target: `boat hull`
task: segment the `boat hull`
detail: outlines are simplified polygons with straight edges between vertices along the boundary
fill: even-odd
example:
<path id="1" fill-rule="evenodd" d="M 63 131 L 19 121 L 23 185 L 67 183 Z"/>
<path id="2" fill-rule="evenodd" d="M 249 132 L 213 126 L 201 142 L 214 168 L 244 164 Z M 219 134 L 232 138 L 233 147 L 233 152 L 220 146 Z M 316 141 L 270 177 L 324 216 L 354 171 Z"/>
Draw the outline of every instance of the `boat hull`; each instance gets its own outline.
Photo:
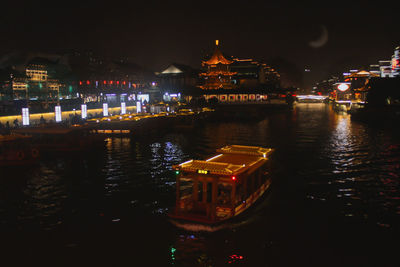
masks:
<path id="1" fill-rule="evenodd" d="M 212 220 L 205 218 L 201 216 L 197 216 L 197 217 L 192 214 L 176 214 L 174 211 L 169 214 L 168 215 L 170 219 L 171 223 L 178 227 L 186 230 L 195 231 L 215 231 L 224 228 L 224 225 L 229 223 L 238 218 L 245 216 L 246 212 L 257 205 L 258 200 L 262 198 L 265 193 L 267 192 L 270 187 L 271 183 L 271 179 L 268 179 L 260 188 L 251 195 L 241 204 L 236 207 L 234 213 L 230 216 L 220 219 L 216 220 Z"/>

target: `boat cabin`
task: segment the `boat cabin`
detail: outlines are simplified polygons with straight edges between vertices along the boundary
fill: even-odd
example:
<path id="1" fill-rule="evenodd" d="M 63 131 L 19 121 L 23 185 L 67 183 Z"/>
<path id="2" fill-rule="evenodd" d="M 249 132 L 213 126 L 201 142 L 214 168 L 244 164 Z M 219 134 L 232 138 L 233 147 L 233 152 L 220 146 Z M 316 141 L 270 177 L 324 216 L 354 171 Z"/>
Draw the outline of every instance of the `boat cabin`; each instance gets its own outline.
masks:
<path id="1" fill-rule="evenodd" d="M 228 219 L 241 213 L 254 203 L 266 190 L 270 184 L 270 178 L 268 173 L 270 158 L 273 149 L 251 146 L 228 145 L 217 150 L 218 154 L 205 160 L 190 160 L 181 164 L 173 166 L 177 175 L 176 186 L 176 206 L 174 212 L 169 215 L 173 218 L 199 222 L 202 223 L 214 223 Z"/>

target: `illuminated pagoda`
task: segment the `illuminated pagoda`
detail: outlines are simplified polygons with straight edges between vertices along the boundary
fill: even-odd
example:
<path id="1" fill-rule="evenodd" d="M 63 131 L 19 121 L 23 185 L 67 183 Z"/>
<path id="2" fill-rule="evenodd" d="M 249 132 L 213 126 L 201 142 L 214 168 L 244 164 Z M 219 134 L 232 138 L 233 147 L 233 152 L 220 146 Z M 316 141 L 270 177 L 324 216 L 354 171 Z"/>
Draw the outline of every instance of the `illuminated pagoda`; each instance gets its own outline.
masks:
<path id="1" fill-rule="evenodd" d="M 237 73 L 230 70 L 230 66 L 233 62 L 233 61 L 226 59 L 223 55 L 219 48 L 219 42 L 220 41 L 216 40 L 216 47 L 214 53 L 210 59 L 202 62 L 203 68 L 207 68 L 207 72 L 200 73 L 200 77 L 204 78 L 204 84 L 199 87 L 206 90 L 221 89 L 232 89 L 236 86 L 232 82 L 232 76 Z"/>

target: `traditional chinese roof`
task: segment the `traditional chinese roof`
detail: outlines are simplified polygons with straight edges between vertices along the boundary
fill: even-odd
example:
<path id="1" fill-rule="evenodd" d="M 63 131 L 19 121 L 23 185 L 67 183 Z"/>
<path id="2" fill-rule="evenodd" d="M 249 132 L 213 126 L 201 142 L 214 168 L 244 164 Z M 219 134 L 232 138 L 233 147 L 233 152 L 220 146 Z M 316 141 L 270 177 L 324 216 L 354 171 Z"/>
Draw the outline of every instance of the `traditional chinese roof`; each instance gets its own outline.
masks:
<path id="1" fill-rule="evenodd" d="M 180 167 L 181 170 L 196 172 L 199 170 L 206 170 L 213 174 L 228 175 L 230 175 L 236 172 L 242 168 L 244 167 L 241 165 L 231 164 L 229 163 L 211 162 L 200 160 L 192 160 L 192 161 L 185 163 L 181 164 Z"/>
<path id="2" fill-rule="evenodd" d="M 219 43 L 217 39 L 216 41 L 216 47 L 213 55 L 208 61 L 204 61 L 203 63 L 208 65 L 225 64 L 230 64 L 234 62 L 225 58 L 219 48 Z"/>
<path id="3" fill-rule="evenodd" d="M 359 71 L 354 73 L 353 73 L 349 75 L 345 76 L 345 78 L 362 77 L 377 77 L 380 75 L 372 72 L 364 71 Z"/>
<path id="4" fill-rule="evenodd" d="M 241 173 L 247 170 L 257 163 L 261 161 L 266 160 L 269 155 L 274 149 L 267 148 L 248 146 L 230 145 L 217 150 L 217 152 L 222 153 L 217 155 L 206 160 L 191 160 L 178 165 L 174 167 L 174 168 L 190 172 L 196 172 L 203 171 L 211 174 L 224 175 L 236 175 Z"/>
<path id="5" fill-rule="evenodd" d="M 164 75 L 177 74 L 190 73 L 194 73 L 197 71 L 191 67 L 187 65 L 175 63 L 172 63 L 164 70 L 160 73 L 159 74 Z"/>
<path id="6" fill-rule="evenodd" d="M 175 66 L 174 65 L 170 65 L 168 68 L 161 72 L 161 74 L 174 74 L 183 73 L 183 71 Z"/>
<path id="7" fill-rule="evenodd" d="M 236 154 L 249 155 L 256 156 L 265 157 L 272 152 L 273 149 L 254 146 L 231 145 L 230 145 L 224 147 L 217 150 L 217 152 L 227 154 Z"/>

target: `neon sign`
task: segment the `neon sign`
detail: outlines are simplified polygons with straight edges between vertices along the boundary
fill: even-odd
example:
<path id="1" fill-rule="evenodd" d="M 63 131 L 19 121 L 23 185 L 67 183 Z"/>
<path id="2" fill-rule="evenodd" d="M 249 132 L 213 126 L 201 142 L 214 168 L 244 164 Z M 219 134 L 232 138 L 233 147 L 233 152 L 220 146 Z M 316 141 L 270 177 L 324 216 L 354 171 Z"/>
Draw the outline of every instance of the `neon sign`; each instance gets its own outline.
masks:
<path id="1" fill-rule="evenodd" d="M 339 88 L 337 89 L 343 92 L 349 89 L 350 88 L 349 84 L 345 83 L 340 83 L 342 84 L 339 84 L 337 88 Z"/>

